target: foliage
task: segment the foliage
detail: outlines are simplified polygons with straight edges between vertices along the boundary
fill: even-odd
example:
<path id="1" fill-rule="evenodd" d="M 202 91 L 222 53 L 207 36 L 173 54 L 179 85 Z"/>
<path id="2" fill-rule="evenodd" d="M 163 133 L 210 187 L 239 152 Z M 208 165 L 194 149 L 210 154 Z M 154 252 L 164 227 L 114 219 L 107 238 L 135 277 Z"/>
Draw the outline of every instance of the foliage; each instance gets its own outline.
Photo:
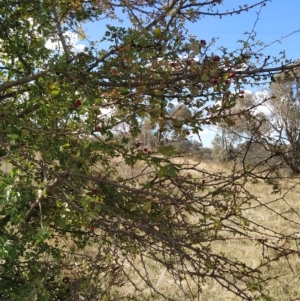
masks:
<path id="1" fill-rule="evenodd" d="M 218 134 L 216 134 L 214 139 L 212 141 L 212 149 L 213 155 L 215 160 L 219 161 L 223 161 L 225 156 L 225 150 L 222 144 L 222 137 Z"/>
<path id="2" fill-rule="evenodd" d="M 298 175 L 300 174 L 300 163 L 299 159 L 300 143 L 300 134 L 299 130 L 300 126 L 299 120 L 300 114 L 300 106 L 299 97 L 300 89 L 298 79 L 299 70 L 297 68 L 291 72 L 286 72 L 285 74 L 281 74 L 276 77 L 270 88 L 270 92 L 273 95 L 272 100 L 269 105 L 270 113 L 269 121 L 272 126 L 272 129 L 275 142 L 278 146 L 278 154 L 291 170 L 293 174 Z"/>
<path id="3" fill-rule="evenodd" d="M 239 114 L 239 112 L 248 112 L 248 118 L 245 120 L 236 118 L 229 124 L 224 122 L 218 125 L 222 130 L 225 142 L 231 145 L 235 143 L 239 145 L 238 149 L 242 149 L 245 144 L 245 137 L 251 137 L 251 150 L 260 155 L 260 161 L 263 157 L 267 160 L 274 157 L 273 162 L 281 163 L 287 166 L 295 176 L 300 174 L 300 163 L 298 157 L 300 146 L 300 140 L 299 129 L 300 125 L 299 120 L 300 113 L 299 98 L 298 67 L 291 72 L 281 73 L 274 77 L 269 89 L 264 90 L 253 94 L 246 94 L 244 99 L 237 102 L 231 113 Z"/>
<path id="4" fill-rule="evenodd" d="M 296 234 L 277 232 L 249 218 L 246 213 L 255 197 L 247 187 L 248 182 L 262 180 L 268 182 L 275 171 L 267 166 L 264 171 L 244 165 L 234 165 L 230 173 L 204 171 L 197 163 L 193 164 L 175 159 L 176 152 L 171 144 L 162 144 L 163 129 L 173 135 L 171 139 L 186 136 L 188 130 L 197 136 L 209 124 L 233 123 L 231 111 L 244 84 L 262 84 L 278 72 L 295 69 L 298 65 L 292 64 L 269 68 L 263 54 L 257 52 L 254 56 L 263 59 L 255 65 L 252 61 L 250 50 L 254 32 L 250 33 L 241 50 L 229 52 L 224 48 L 220 57 L 209 52 L 213 42 L 200 41 L 186 32 L 186 23 L 199 21 L 203 15 L 226 16 L 262 8 L 267 0 L 221 13 L 221 0 L 203 1 L 89 1 L 73 0 L 19 1 L 3 0 L 0 10 L 0 102 L 1 110 L 0 137 L 2 164 L 0 190 L 0 290 L 2 300 L 118 300 L 121 289 L 128 288 L 122 297 L 127 300 L 154 299 L 193 299 L 200 296 L 203 283 L 210 278 L 242 299 L 251 300 L 262 298 L 268 301 L 267 282 L 278 277 L 280 273 L 270 277 L 263 272 L 275 261 L 299 253 L 296 243 Z M 255 242 L 258 248 L 275 251 L 263 256 L 260 264 L 253 266 L 215 248 L 218 242 L 228 242 L 237 238 Z M 107 29 L 99 41 L 91 41 L 82 52 L 75 52 L 71 37 L 78 34 L 86 43 L 90 40 L 81 29 L 87 21 L 107 22 Z M 178 286 L 180 294 L 162 292 L 149 274 L 149 266 L 153 262 L 163 268 Z M 156 130 L 157 138 L 151 149 L 139 143 L 142 122 L 147 121 L 150 129 Z M 110 19 L 127 19 L 131 26 L 117 27 L 110 24 Z M 249 111 L 244 110 L 239 116 L 247 121 L 251 119 Z M 280 246 L 283 240 L 291 242 L 289 250 Z M 57 50 L 47 46 L 49 41 L 57 44 Z"/>

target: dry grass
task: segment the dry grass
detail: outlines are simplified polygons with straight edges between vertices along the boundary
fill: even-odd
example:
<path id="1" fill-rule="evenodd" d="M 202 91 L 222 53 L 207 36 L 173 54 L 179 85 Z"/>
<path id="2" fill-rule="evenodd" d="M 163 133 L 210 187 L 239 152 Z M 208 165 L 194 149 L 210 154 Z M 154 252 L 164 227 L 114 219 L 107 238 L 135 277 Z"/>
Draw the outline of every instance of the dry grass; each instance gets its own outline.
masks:
<path id="1" fill-rule="evenodd" d="M 272 186 L 260 181 L 255 184 L 248 183 L 246 187 L 256 198 L 245 210 L 244 214 L 247 218 L 276 232 L 286 235 L 300 233 L 300 204 L 299 200 L 300 186 L 300 178 L 287 178 L 277 181 L 281 191 L 274 195 Z M 139 278 L 139 273 L 145 276 L 159 291 L 175 300 L 191 300 L 190 295 L 183 291 L 190 291 L 194 293 L 199 289 L 197 283 L 187 283 L 176 281 L 169 275 L 164 267 L 150 259 L 145 262 L 138 256 L 130 261 L 124 261 L 124 270 L 128 277 L 136 279 L 135 286 L 127 282 L 118 291 L 119 295 L 134 295 L 137 287 L 146 294 L 155 293 Z M 268 283 L 268 290 L 275 300 L 281 301 L 294 300 L 300 300 L 300 289 L 299 285 L 300 271 L 300 257 L 287 258 L 284 257 L 273 263 L 270 269 L 264 272 L 271 277 L 280 273 L 282 276 Z M 267 254 L 276 251 L 264 249 L 258 245 L 256 240 L 245 240 L 237 236 L 236 239 L 231 239 L 227 241 L 217 241 L 212 244 L 213 251 L 217 253 L 222 251 L 227 256 L 246 263 L 254 267 L 259 265 Z M 237 301 L 242 299 L 223 288 L 212 279 L 207 278 L 203 280 L 197 301 L 213 301 L 217 300 L 228 301 Z M 132 167 L 122 165 L 117 159 L 113 162 L 121 177 L 126 178 L 142 179 L 153 170 L 140 163 Z M 210 162 L 200 162 L 197 168 L 205 174 L 213 174 L 221 172 L 229 175 L 232 165 L 222 165 Z M 192 165 L 198 163 L 181 158 L 174 160 L 174 163 Z M 95 254 L 96 245 L 85 250 L 85 254 Z M 282 240 L 277 243 L 282 244 L 283 248 L 295 247 L 300 240 L 299 234 L 299 241 L 295 241 L 293 246 L 285 245 Z M 264 228 L 260 228 L 261 236 L 268 233 Z M 197 177 L 204 175 L 196 171 L 192 176 Z M 154 300 L 163 300 L 158 295 Z M 6 171 L 10 166 L 2 166 Z"/>
<path id="2" fill-rule="evenodd" d="M 281 234 L 289 235 L 291 234 L 300 233 L 300 204 L 299 200 L 300 184 L 300 178 L 293 178 L 287 177 L 277 181 L 281 191 L 275 194 L 272 185 L 268 185 L 263 181 L 253 184 L 248 183 L 246 187 L 256 198 L 245 210 L 244 215 L 248 218 L 256 223 Z M 269 270 L 265 269 L 265 275 L 272 277 L 278 275 L 282 275 L 275 280 L 269 281 L 267 286 L 270 294 L 277 300 L 283 301 L 292 299 L 295 300 L 300 300 L 300 290 L 298 282 L 300 275 L 300 258 L 295 256 L 293 257 L 283 257 L 272 264 Z M 255 239 L 251 240 L 247 240 L 237 237 L 226 241 L 217 241 L 212 244 L 214 251 L 218 253 L 222 251 L 228 257 L 244 262 L 250 266 L 255 267 L 261 264 L 264 256 L 271 255 L 277 251 L 264 249 L 259 245 Z M 181 288 L 190 289 L 194 294 L 197 289 L 197 285 L 192 283 L 176 283 L 173 278 L 168 277 L 165 269 L 149 260 L 147 263 L 147 274 L 152 283 L 160 290 L 167 295 L 176 300 L 189 299 L 189 296 L 185 295 Z M 220 295 L 222 300 L 241 300 L 241 298 L 226 290 L 212 279 L 205 279 L 202 285 L 198 300 L 205 301 L 209 301 L 220 300 Z M 232 168 L 229 164 L 225 165 L 216 164 L 211 162 L 200 162 L 197 168 L 204 173 L 214 174 L 219 173 L 229 174 Z M 137 166 L 133 169 L 122 167 L 123 176 L 127 177 L 129 174 L 134 177 L 138 175 L 143 166 Z M 181 158 L 173 161 L 174 163 L 191 165 L 198 163 Z M 123 294 L 134 293 L 134 286 L 127 285 L 121 291 Z M 144 267 L 138 259 L 134 264 L 136 269 L 142 271 Z M 277 241 L 284 248 L 296 247 L 297 241 L 293 246 L 284 244 L 284 241 Z M 263 228 L 258 227 L 262 237 L 269 232 Z M 128 272 L 134 277 L 136 272 L 128 264 Z M 200 177 L 199 172 L 194 172 L 193 177 Z M 146 290 L 147 289 L 144 283 L 138 284 Z"/>
<path id="3" fill-rule="evenodd" d="M 300 234 L 300 204 L 299 200 L 300 184 L 300 179 L 295 177 L 291 178 L 287 177 L 277 181 L 281 191 L 275 194 L 272 185 L 268 185 L 262 180 L 255 184 L 247 183 L 246 187 L 256 198 L 245 210 L 244 215 L 249 219 L 260 225 L 264 226 L 258 229 L 261 233 L 261 237 L 269 233 L 264 227 L 268 228 L 275 232 L 287 235 L 298 233 Z M 272 263 L 270 269 L 265 269 L 265 275 L 272 277 L 277 275 L 281 275 L 279 278 L 269 281 L 267 286 L 270 294 L 274 299 L 279 301 L 294 300 L 300 300 L 300 290 L 298 281 L 300 277 L 300 258 L 295 256 L 293 257 L 283 257 L 277 261 Z M 255 239 L 245 240 L 237 236 L 236 239 L 231 239 L 227 241 L 217 241 L 212 244 L 213 250 L 217 253 L 222 252 L 230 258 L 236 259 L 253 267 L 260 265 L 264 261 L 263 257 L 267 255 L 274 255 L 274 250 L 263 249 Z M 185 295 L 184 290 L 191 290 L 194 294 L 197 289 L 197 284 L 191 283 L 177 282 L 169 276 L 165 268 L 150 260 L 146 262 L 147 270 L 145 272 L 155 287 L 168 296 L 177 300 L 189 300 L 189 295 Z M 237 301 L 242 299 L 223 288 L 212 279 L 204 279 L 199 296 L 199 301 L 213 301 L 217 300 L 232 301 Z M 192 172 L 193 176 L 197 178 L 203 175 L 221 173 L 230 174 L 232 167 L 230 164 L 222 165 L 211 162 L 195 162 L 183 158 L 173 160 L 174 163 L 181 164 L 188 166 L 198 164 L 197 167 L 201 172 Z M 145 166 L 142 164 L 131 167 L 118 166 L 119 170 L 124 178 L 131 177 L 137 177 Z M 127 264 L 127 271 L 133 278 L 137 277 L 136 270 L 142 272 L 145 267 L 140 260 L 136 258 L 133 265 Z M 119 294 L 134 294 L 135 290 L 134 286 L 126 285 L 120 290 Z M 277 241 L 284 248 L 296 248 L 297 240 L 293 246 L 284 244 L 284 241 Z M 146 291 L 149 290 L 143 281 L 138 281 L 137 285 Z M 201 190 L 195 193 L 201 194 Z"/>

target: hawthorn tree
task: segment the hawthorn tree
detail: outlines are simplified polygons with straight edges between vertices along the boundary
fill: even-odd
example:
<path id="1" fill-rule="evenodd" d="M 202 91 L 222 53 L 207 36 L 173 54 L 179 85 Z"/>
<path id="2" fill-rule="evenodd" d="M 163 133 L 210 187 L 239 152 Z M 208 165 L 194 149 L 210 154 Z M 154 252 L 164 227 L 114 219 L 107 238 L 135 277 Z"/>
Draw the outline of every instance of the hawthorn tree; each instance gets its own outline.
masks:
<path id="1" fill-rule="evenodd" d="M 267 282 L 279 278 L 281 271 L 271 276 L 264 272 L 277 260 L 299 254 L 295 234 L 279 232 L 250 218 L 247 214 L 256 198 L 247 185 L 249 181 L 262 180 L 268 182 L 272 171 L 234 165 L 230 174 L 208 172 L 196 163 L 175 159 L 176 151 L 172 145 L 161 143 L 161 132 L 158 131 L 156 145 L 150 151 L 137 140 L 141 132 L 140 123 L 147 118 L 153 130 L 167 128 L 180 136 L 186 135 L 186 129 L 195 134 L 201 133 L 205 125 L 232 122 L 232 111 L 240 91 L 245 84 L 260 84 L 283 70 L 294 70 L 299 64 L 291 62 L 287 65 L 276 66 L 261 53 L 251 53 L 251 32 L 240 50 L 229 52 L 224 48 L 221 57 L 211 53 L 212 42 L 197 39 L 186 31 L 186 24 L 199 21 L 203 16 L 228 16 L 254 10 L 261 10 L 268 1 L 264 0 L 223 12 L 222 0 L 200 1 L 179 0 L 167 1 L 92 1 L 73 0 L 19 1 L 3 0 L 0 10 L 0 142 L 1 146 L 0 219 L 0 300 L 118 300 L 120 296 L 126 300 L 153 299 L 171 300 L 200 298 L 203 283 L 210 279 L 242 299 L 251 300 L 262 298 L 268 300 Z M 263 251 L 261 263 L 253 265 L 246 260 L 242 262 L 218 247 L 218 242 L 230 242 L 236 239 L 245 240 Z M 82 30 L 82 23 L 107 21 L 107 31 L 102 33 L 101 41 L 90 41 Z M 150 268 L 163 270 L 178 287 L 177 292 L 162 290 Z M 76 52 L 72 44 L 73 35 L 80 35 L 88 43 L 83 52 Z M 127 27 L 110 26 L 110 19 L 125 19 L 131 24 Z M 176 106 L 186 114 L 170 114 L 170 108 Z M 238 114 L 242 118 L 251 118 L 245 109 Z M 289 248 L 280 247 L 282 241 L 291 243 Z M 55 50 L 48 46 L 48 42 L 57 43 Z M 124 130 L 121 139 L 117 134 L 120 127 Z"/>

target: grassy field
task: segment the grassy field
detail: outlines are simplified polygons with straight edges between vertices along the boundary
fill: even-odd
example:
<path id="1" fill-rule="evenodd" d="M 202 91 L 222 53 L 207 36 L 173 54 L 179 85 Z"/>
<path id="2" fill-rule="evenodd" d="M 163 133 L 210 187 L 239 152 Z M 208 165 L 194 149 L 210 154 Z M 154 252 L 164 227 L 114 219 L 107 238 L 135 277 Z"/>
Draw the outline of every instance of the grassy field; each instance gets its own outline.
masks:
<path id="1" fill-rule="evenodd" d="M 278 186 L 275 194 L 273 185 L 269 185 L 263 180 L 250 181 L 245 184 L 244 195 L 248 190 L 255 198 L 241 208 L 243 215 L 251 222 L 247 238 L 239 235 L 231 235 L 225 240 L 215 240 L 211 242 L 211 247 L 214 252 L 222 254 L 227 257 L 244 263 L 254 268 L 263 265 L 267 258 L 276 258 L 276 250 L 285 250 L 288 255 L 290 250 L 297 249 L 300 240 L 300 204 L 299 200 L 300 186 L 300 178 L 289 176 L 288 172 L 283 172 L 281 178 L 273 182 Z M 207 277 L 200 283 L 182 281 L 171 276 L 165 267 L 149 258 L 145 260 L 146 254 L 141 252 L 139 256 L 122 258 L 122 256 L 118 256 L 119 264 L 123 269 L 122 280 L 124 285 L 120 286 L 115 292 L 119 296 L 133 295 L 138 291 L 142 292 L 155 300 L 165 300 L 159 294 L 148 287 L 146 283 L 141 279 L 141 275 L 159 291 L 173 300 L 187 300 L 210 301 L 220 300 L 229 301 L 237 301 L 242 299 L 224 288 L 212 278 Z M 279 301 L 300 300 L 300 289 L 299 285 L 300 271 L 300 259 L 297 255 L 290 256 L 283 256 L 279 259 L 272 262 L 267 268 L 262 267 L 265 279 L 270 278 L 266 287 L 273 298 Z M 193 178 L 205 179 L 206 183 L 201 189 L 195 191 L 195 195 L 202 196 L 214 189 L 214 176 L 220 174 L 231 176 L 233 168 L 238 171 L 240 167 L 229 164 L 218 164 L 210 161 L 199 163 L 197 167 L 199 171 L 183 171 L 182 174 L 191 173 Z M 113 163 L 123 178 L 138 178 L 142 180 L 152 171 L 140 163 L 134 167 L 124 166 L 116 159 Z M 187 169 L 197 163 L 190 159 L 181 158 L 174 161 L 176 163 L 184 164 Z M 93 245 L 79 252 L 93 256 L 97 254 L 98 245 Z M 267 248 L 259 244 L 259 240 L 263 239 L 268 235 L 268 244 L 276 248 Z M 299 238 L 290 241 L 278 238 L 277 233 L 282 237 L 292 235 Z M 9 165 L 3 165 L 2 169 L 9 170 Z M 190 220 L 197 220 L 197 216 L 191 215 Z M 129 282 L 128 278 L 133 279 L 133 283 Z M 196 299 L 191 295 L 199 295 Z M 100 235 L 101 231 L 94 231 Z M 136 188 L 140 188 L 137 182 Z M 67 242 L 64 248 L 68 247 Z"/>
<path id="2" fill-rule="evenodd" d="M 266 258 L 276 257 L 276 249 L 262 247 L 257 241 L 263 239 L 268 235 L 275 238 L 268 241 L 273 246 L 281 251 L 286 250 L 287 255 L 291 249 L 298 249 L 300 238 L 300 205 L 299 199 L 300 187 L 300 179 L 289 175 L 288 171 L 283 171 L 280 178 L 274 180 L 276 188 L 274 193 L 274 185 L 267 184 L 263 179 L 245 185 L 246 190 L 250 191 L 255 197 L 249 205 L 242 207 L 243 215 L 251 221 L 251 225 L 247 239 L 238 235 L 231 237 L 227 240 L 212 242 L 212 249 L 217 253 L 222 253 L 228 257 L 245 263 L 254 268 L 263 265 Z M 277 301 L 300 300 L 300 289 L 299 285 L 300 269 L 300 257 L 294 256 L 284 256 L 272 262 L 268 268 L 262 268 L 265 278 L 273 278 L 267 282 L 268 293 Z M 146 263 L 136 257 L 131 263 L 126 265 L 128 274 L 139 279 L 137 271 L 144 271 L 151 282 L 163 293 L 176 300 L 189 300 L 191 296 L 185 292 L 196 294 L 198 283 L 176 282 L 167 272 L 165 268 L 149 259 Z M 206 277 L 201 285 L 201 289 L 196 300 L 207 301 L 223 300 L 237 301 L 242 299 L 225 289 L 213 279 Z M 198 167 L 209 184 L 211 176 L 219 173 L 230 174 L 233 167 L 229 164 L 219 164 L 211 162 L 201 162 Z M 141 172 L 142 166 L 131 169 L 123 166 L 120 170 L 124 177 L 137 177 Z M 134 294 L 135 287 L 127 284 L 118 292 L 123 295 Z M 283 239 L 277 239 L 276 233 L 284 236 L 293 235 L 299 238 L 288 242 Z M 184 163 L 189 166 L 197 163 L 183 158 L 176 159 L 175 163 Z M 146 291 L 150 291 L 144 283 L 138 280 L 136 284 Z M 211 188 L 208 184 L 206 189 L 195 192 L 201 195 Z M 197 171 L 192 176 L 197 177 Z M 191 219 L 198 218 L 192 215 Z"/>

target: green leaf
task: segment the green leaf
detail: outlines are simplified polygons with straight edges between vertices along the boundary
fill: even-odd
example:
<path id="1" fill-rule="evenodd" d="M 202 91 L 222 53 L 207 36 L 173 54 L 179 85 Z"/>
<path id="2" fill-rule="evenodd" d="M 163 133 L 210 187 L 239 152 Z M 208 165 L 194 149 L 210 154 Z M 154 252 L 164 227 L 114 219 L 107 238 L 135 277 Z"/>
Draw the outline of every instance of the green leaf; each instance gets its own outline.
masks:
<path id="1" fill-rule="evenodd" d="M 161 29 L 161 27 L 156 27 L 153 31 L 154 38 L 159 39 L 160 38 L 162 34 Z"/>
<path id="2" fill-rule="evenodd" d="M 176 154 L 176 152 L 177 152 L 175 147 L 171 145 L 166 145 L 168 146 L 161 146 L 158 148 L 158 152 L 165 156 L 171 156 Z"/>
<path id="3" fill-rule="evenodd" d="M 168 164 L 164 166 L 161 166 L 158 172 L 158 176 L 161 177 L 166 176 L 175 177 L 179 171 L 180 169 L 176 166 L 173 164 Z"/>
<path id="4" fill-rule="evenodd" d="M 201 80 L 205 82 L 210 80 L 210 76 L 208 74 L 204 73 L 203 75 L 202 73 Z"/>
<path id="5" fill-rule="evenodd" d="M 143 205 L 143 210 L 146 211 L 150 211 L 152 207 L 152 201 L 146 201 L 148 202 L 144 202 Z"/>

